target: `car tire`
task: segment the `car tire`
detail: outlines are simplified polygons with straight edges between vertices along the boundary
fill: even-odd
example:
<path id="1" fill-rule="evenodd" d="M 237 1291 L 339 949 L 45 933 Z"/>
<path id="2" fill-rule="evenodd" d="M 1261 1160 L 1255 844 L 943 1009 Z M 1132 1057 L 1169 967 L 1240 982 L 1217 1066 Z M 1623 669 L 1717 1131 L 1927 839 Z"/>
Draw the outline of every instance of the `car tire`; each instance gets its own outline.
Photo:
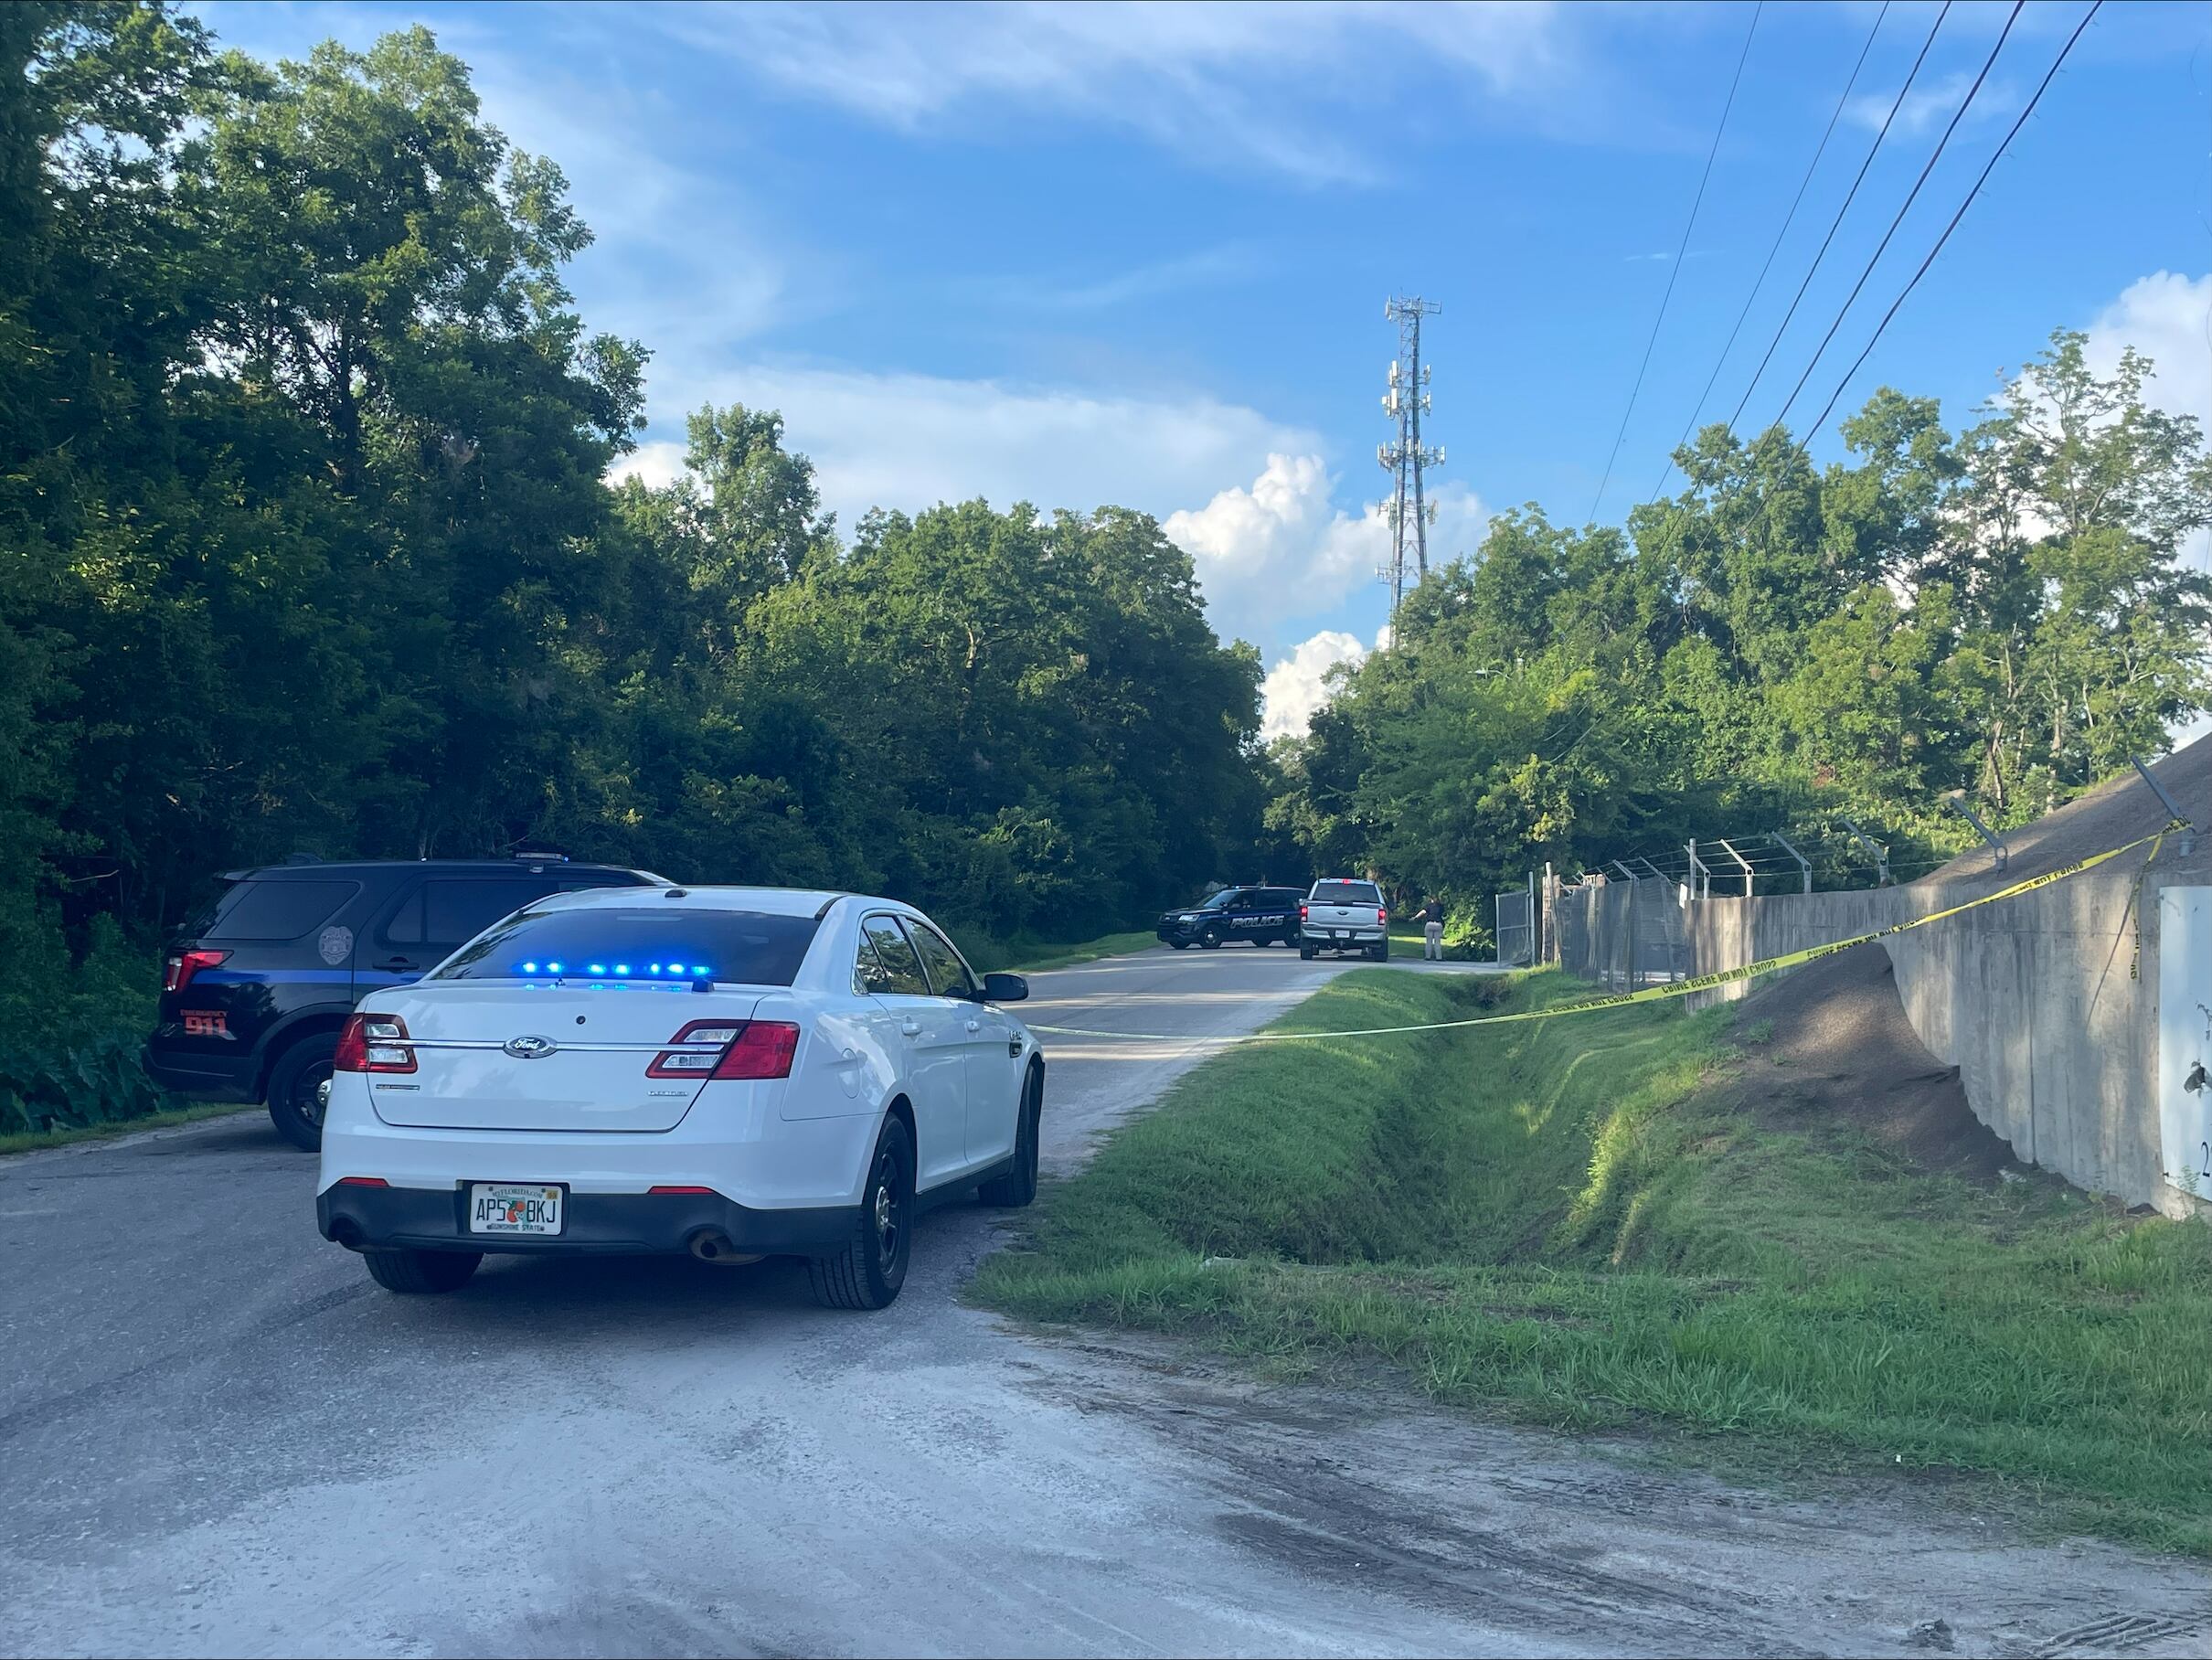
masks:
<path id="1" fill-rule="evenodd" d="M 1182 940 L 1171 940 L 1166 942 L 1172 949 L 1178 952 L 1187 949 L 1189 942 Z"/>
<path id="2" fill-rule="evenodd" d="M 274 1127 L 286 1141 L 310 1153 L 319 1149 L 327 1087 L 333 1073 L 336 1033 L 324 1033 L 304 1038 L 280 1054 L 271 1069 L 267 1091 L 268 1110 Z"/>
<path id="3" fill-rule="evenodd" d="M 1303 942 L 1299 943 L 1299 955 L 1303 961 L 1313 961 L 1316 954 L 1314 948 Z"/>
<path id="4" fill-rule="evenodd" d="M 914 1162 L 911 1140 L 903 1121 L 889 1116 L 880 1131 L 862 1193 L 860 1211 L 845 1246 L 835 1255 L 810 1259 L 810 1280 L 815 1300 L 825 1307 L 878 1311 L 896 1300 L 908 1269 L 914 1208 Z"/>
<path id="5" fill-rule="evenodd" d="M 406 1249 L 368 1250 L 362 1253 L 371 1278 L 385 1290 L 402 1294 L 431 1294 L 449 1293 L 460 1288 L 473 1275 L 483 1260 L 480 1252 L 427 1250 Z"/>
<path id="6" fill-rule="evenodd" d="M 1211 950 L 1218 949 L 1224 942 L 1222 936 L 1217 929 L 1208 928 L 1199 937 L 1198 942 L 1203 949 Z"/>
<path id="7" fill-rule="evenodd" d="M 1023 1208 L 1032 1203 L 1037 1192 L 1042 1080 L 1041 1070 L 1032 1066 L 1026 1079 L 1019 1112 L 1013 1168 L 1006 1174 L 980 1184 L 978 1192 L 984 1203 L 1003 1208 Z"/>
<path id="8" fill-rule="evenodd" d="M 1388 945 L 1387 941 L 1382 943 L 1369 948 L 1366 954 L 1373 961 L 1383 962 L 1388 960 Z"/>

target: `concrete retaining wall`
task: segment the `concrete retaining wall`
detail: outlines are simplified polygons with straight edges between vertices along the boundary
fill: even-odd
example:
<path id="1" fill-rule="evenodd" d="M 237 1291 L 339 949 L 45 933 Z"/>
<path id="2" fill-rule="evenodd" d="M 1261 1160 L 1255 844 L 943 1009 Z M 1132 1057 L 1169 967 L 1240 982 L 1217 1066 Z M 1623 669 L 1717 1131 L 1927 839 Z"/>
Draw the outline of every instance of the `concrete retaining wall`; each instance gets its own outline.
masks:
<path id="1" fill-rule="evenodd" d="M 2198 1210 L 2200 1203 L 2165 1183 L 2162 1171 L 2158 1091 L 2158 889 L 2212 881 L 2212 855 L 2203 848 L 2185 862 L 2167 853 L 2147 871 L 2140 855 L 1885 941 L 1905 1010 L 1921 1041 L 1941 1062 L 1957 1067 L 1970 1106 L 2019 1156 L 2087 1187 L 2178 1216 Z M 1957 880 L 1870 891 L 1694 900 L 1676 908 L 1692 976 L 1825 943 L 1923 915 L 1968 897 Z M 1625 884 L 1565 889 L 1558 901 L 1559 961 L 1569 971 L 1603 983 L 1620 983 L 1617 941 L 1625 934 L 1632 897 Z M 1697 1002 L 1746 995 L 1759 981 L 1701 995 Z M 2002 878 L 1983 878 L 1971 886 L 1984 890 Z"/>

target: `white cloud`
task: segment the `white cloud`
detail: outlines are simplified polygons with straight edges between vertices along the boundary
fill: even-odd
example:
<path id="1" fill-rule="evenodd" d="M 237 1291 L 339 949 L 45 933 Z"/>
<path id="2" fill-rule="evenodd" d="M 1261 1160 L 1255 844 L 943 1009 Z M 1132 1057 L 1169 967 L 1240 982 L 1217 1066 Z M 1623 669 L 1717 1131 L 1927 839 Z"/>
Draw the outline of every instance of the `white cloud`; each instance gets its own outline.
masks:
<path id="1" fill-rule="evenodd" d="M 1251 409 L 1200 396 L 1104 394 L 1069 388 L 819 367 L 761 365 L 704 372 L 677 362 L 654 366 L 654 404 L 664 410 L 735 403 L 782 412 L 788 446 L 813 460 L 824 500 L 847 532 L 870 506 L 914 512 L 981 495 L 1001 509 L 1024 499 L 1044 509 L 1122 505 L 1162 516 L 1212 495 L 1225 480 L 1253 477 L 1274 452 L 1318 451 L 1315 433 L 1270 420 Z M 680 445 L 643 446 L 678 463 Z"/>
<path id="2" fill-rule="evenodd" d="M 1374 581 L 1389 553 L 1389 531 L 1377 504 L 1353 516 L 1333 506 L 1333 481 L 1318 453 L 1274 452 L 1251 484 L 1220 490 L 1202 507 L 1175 513 L 1164 523 L 1167 535 L 1193 555 L 1217 629 L 1225 633 L 1255 630 L 1282 620 L 1333 612 L 1360 586 Z M 1428 537 L 1432 565 L 1478 546 L 1487 514 L 1465 484 L 1451 480 L 1435 492 L 1440 515 Z"/>
<path id="3" fill-rule="evenodd" d="M 682 475 L 686 448 L 685 444 L 670 442 L 655 442 L 642 444 L 629 453 L 617 459 L 607 474 L 608 482 L 618 483 L 633 477 L 640 478 L 649 488 L 665 488 Z"/>
<path id="4" fill-rule="evenodd" d="M 1972 73 L 1962 69 L 1915 88 L 1898 104 L 1893 92 L 1863 94 L 1849 101 L 1845 117 L 1870 132 L 1879 132 L 1895 104 L 1898 112 L 1889 124 L 1892 133 L 1914 137 L 1949 122 L 1973 83 Z M 1960 126 L 1962 132 L 2018 108 L 2021 97 L 2002 78 L 1985 81 Z"/>
<path id="5" fill-rule="evenodd" d="M 1331 613 L 1375 574 L 1388 554 L 1388 530 L 1377 505 L 1351 514 L 1336 508 L 1319 437 L 1243 407 L 1200 397 L 1109 395 L 924 377 L 761 366 L 687 381 L 676 407 L 738 402 L 783 414 L 788 446 L 813 460 L 824 501 L 846 534 L 871 506 L 914 512 L 981 495 L 1001 509 L 1025 499 L 1043 510 L 1122 505 L 1160 516 L 1167 535 L 1192 555 L 1214 628 L 1225 637 L 1265 638 L 1281 621 Z M 1457 480 L 1441 482 L 1429 542 L 1434 565 L 1477 548 L 1488 516 L 1476 495 Z M 681 470 L 682 444 L 655 442 L 620 462 L 613 474 L 663 484 Z"/>
<path id="6" fill-rule="evenodd" d="M 1312 716 L 1328 702 L 1332 691 L 1326 681 L 1330 671 L 1340 663 L 1358 666 L 1368 654 L 1356 636 L 1341 631 L 1324 630 L 1303 641 L 1269 671 L 1262 683 L 1264 708 L 1261 734 L 1268 741 L 1281 736 L 1304 736 Z"/>
<path id="7" fill-rule="evenodd" d="M 2212 273 L 2194 279 L 2162 270 L 2132 284 L 2090 325 L 2086 349 L 2091 367 L 2103 375 L 2114 369 L 2123 348 L 2132 346 L 2152 361 L 2155 371 L 2145 388 L 2146 401 L 2173 413 L 2194 415 L 2212 429 Z"/>
<path id="8" fill-rule="evenodd" d="M 2154 364 L 2154 373 L 2143 388 L 2146 401 L 2171 413 L 2195 416 L 2212 431 L 2212 272 L 2195 279 L 2163 270 L 2132 284 L 2090 325 L 2085 352 L 2091 367 L 2100 374 L 2111 374 L 2125 347 L 2132 346 Z M 2212 533 L 2201 531 L 2190 537 L 2180 553 L 2184 563 L 2212 570 Z M 2174 734 L 2177 747 L 2212 735 L 2212 713 L 2198 717 Z"/>
<path id="9" fill-rule="evenodd" d="M 749 72 L 889 125 L 912 130 L 981 112 L 1038 112 L 1133 130 L 1154 142 L 1200 160 L 1238 162 L 1316 182 L 1369 178 L 1377 169 L 1367 144 L 1345 140 L 1360 123 L 1343 118 L 1343 106 L 1367 107 L 1387 97 L 1408 56 L 1459 72 L 1482 95 L 1540 100 L 1568 72 L 1567 9 L 1549 5 L 1462 2 L 1386 8 L 1346 4 L 746 5 L 656 9 L 653 18 L 692 47 L 722 52 Z"/>
<path id="10" fill-rule="evenodd" d="M 1000 280 L 980 285 L 995 303 L 1069 313 L 1103 311 L 1188 290 L 1246 282 L 1265 269 L 1258 250 L 1243 244 L 1228 243 L 1141 264 L 1107 276 Z"/>

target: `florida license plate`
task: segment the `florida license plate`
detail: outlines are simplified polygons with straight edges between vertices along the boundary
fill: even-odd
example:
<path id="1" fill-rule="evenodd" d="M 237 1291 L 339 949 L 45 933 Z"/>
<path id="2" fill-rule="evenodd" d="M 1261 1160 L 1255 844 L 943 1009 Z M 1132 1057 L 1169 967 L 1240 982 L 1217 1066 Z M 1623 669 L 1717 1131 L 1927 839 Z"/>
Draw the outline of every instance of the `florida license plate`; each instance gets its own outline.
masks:
<path id="1" fill-rule="evenodd" d="M 558 1186 L 504 1184 L 472 1184 L 469 1193 L 469 1231 L 473 1234 L 552 1236 L 559 1235 L 564 1228 L 565 1192 Z"/>

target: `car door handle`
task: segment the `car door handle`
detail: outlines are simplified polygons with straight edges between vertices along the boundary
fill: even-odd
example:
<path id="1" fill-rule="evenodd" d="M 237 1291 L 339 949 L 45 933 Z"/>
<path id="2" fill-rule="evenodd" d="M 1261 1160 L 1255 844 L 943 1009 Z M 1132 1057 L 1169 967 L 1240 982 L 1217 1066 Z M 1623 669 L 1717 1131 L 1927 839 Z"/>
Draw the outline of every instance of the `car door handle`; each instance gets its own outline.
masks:
<path id="1" fill-rule="evenodd" d="M 921 1028 L 919 1023 L 911 1019 L 907 1019 L 902 1022 L 901 1030 L 903 1035 L 909 1038 L 914 1038 L 920 1035 Z"/>
<path id="2" fill-rule="evenodd" d="M 419 964 L 413 961 L 395 956 L 376 964 L 377 968 L 383 971 L 405 971 L 416 969 Z"/>

